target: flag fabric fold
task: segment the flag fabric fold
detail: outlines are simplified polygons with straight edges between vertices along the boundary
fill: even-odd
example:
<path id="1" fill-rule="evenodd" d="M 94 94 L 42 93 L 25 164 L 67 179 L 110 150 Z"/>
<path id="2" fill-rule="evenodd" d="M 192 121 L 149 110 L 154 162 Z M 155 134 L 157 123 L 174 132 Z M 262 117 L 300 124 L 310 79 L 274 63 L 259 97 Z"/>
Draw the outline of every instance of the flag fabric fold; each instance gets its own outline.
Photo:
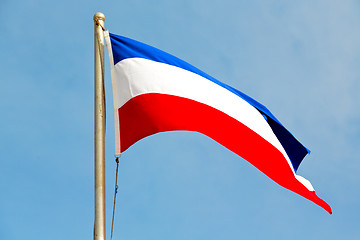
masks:
<path id="1" fill-rule="evenodd" d="M 317 196 L 310 182 L 296 173 L 301 161 L 310 151 L 301 144 L 279 121 L 265 106 L 241 92 L 217 80 L 182 60 L 160 50 L 140 42 L 131 39 L 106 32 L 105 36 L 109 50 L 114 101 L 115 119 L 115 142 L 117 155 L 125 151 L 132 145 L 143 138 L 160 132 L 182 130 L 199 132 L 213 139 L 249 162 L 277 183 L 282 186 L 312 201 L 331 213 L 331 209 L 329 205 Z"/>

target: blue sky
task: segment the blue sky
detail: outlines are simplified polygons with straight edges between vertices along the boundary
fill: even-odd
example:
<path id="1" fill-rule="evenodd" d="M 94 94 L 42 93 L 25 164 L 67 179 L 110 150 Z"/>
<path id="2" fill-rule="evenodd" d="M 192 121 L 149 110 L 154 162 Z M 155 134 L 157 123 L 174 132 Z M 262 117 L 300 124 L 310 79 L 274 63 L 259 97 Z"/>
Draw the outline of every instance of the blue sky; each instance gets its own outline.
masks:
<path id="1" fill-rule="evenodd" d="M 133 146 L 122 156 L 119 173 L 119 190 L 115 220 L 114 239 L 208 239 L 360 239 L 359 217 L 360 177 L 360 129 L 359 96 L 360 84 L 360 1 L 267 1 L 217 0 L 149 1 L 143 0 L 121 1 L 62 1 L 28 0 L 18 1 L 2 0 L 0 4 L 1 35 L 0 140 L 0 239 L 92 239 L 94 215 L 93 162 L 93 13 L 100 11 L 106 15 L 105 25 L 111 32 L 133 38 L 164 50 L 185 60 L 218 79 L 242 91 L 266 105 L 283 124 L 312 152 L 300 165 L 298 173 L 311 181 L 318 195 L 333 207 L 333 216 L 311 202 L 277 185 L 244 160 L 208 138 L 197 133 L 183 132 L 162 133 L 142 140 Z M 115 167 L 114 158 L 114 129 L 109 64 L 106 56 L 107 127 L 106 142 L 107 220 L 109 240 Z"/>

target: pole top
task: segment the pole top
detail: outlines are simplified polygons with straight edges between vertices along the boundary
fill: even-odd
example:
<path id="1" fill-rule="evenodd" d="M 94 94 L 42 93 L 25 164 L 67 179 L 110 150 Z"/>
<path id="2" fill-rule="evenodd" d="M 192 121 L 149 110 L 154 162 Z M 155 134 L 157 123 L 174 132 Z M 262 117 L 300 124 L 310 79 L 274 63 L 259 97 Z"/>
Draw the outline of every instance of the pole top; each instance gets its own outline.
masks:
<path id="1" fill-rule="evenodd" d="M 105 21 L 105 15 L 103 13 L 99 12 L 98 12 L 94 14 L 93 20 L 96 22 L 102 20 L 100 21 Z"/>

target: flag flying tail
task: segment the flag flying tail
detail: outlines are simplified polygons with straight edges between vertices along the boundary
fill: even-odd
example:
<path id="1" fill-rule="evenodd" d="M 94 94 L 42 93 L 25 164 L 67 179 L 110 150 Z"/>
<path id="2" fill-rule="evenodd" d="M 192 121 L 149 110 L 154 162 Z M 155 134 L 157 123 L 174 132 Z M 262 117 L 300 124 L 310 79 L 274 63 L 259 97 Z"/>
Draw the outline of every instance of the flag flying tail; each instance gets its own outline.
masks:
<path id="1" fill-rule="evenodd" d="M 241 92 L 217 80 L 182 60 L 158 49 L 131 39 L 109 33 L 105 33 L 109 50 L 114 101 L 115 120 L 116 154 L 126 151 L 132 145 L 141 139 L 160 132 L 182 130 L 199 132 L 213 139 L 249 162 L 277 183 L 282 186 L 312 201 L 331 213 L 331 209 L 329 205 L 317 196 L 310 182 L 296 173 L 301 161 L 310 151 L 301 144 L 279 121 L 265 106 Z"/>

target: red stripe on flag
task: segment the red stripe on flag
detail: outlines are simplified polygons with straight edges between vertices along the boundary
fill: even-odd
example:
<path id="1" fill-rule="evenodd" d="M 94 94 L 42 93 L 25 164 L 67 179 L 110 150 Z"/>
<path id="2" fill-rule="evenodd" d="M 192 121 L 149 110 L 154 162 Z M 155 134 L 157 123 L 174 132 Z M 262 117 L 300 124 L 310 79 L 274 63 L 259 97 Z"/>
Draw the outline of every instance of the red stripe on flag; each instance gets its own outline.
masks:
<path id="1" fill-rule="evenodd" d="M 317 196 L 314 192 L 310 191 L 296 179 L 287 161 L 280 151 L 259 135 L 237 120 L 216 109 L 209 106 L 190 99 L 170 95 L 154 93 L 140 95 L 131 99 L 118 110 L 120 122 L 120 132 L 121 152 L 125 151 L 134 143 L 143 138 L 159 132 L 179 130 L 196 131 L 208 136 L 227 148 L 245 159 L 273 180 L 282 186 L 301 195 L 319 205 L 331 214 L 331 209 L 329 205 Z"/>

